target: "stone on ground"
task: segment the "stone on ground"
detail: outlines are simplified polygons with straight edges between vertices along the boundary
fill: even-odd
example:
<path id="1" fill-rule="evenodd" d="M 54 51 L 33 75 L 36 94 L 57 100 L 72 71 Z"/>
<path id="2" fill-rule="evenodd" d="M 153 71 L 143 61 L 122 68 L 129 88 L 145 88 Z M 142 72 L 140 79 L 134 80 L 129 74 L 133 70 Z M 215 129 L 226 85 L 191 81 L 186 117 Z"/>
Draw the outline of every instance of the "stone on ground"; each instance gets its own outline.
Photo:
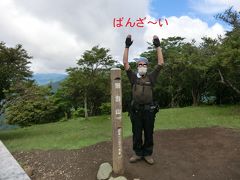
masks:
<path id="1" fill-rule="evenodd" d="M 108 179 L 112 171 L 112 166 L 108 163 L 102 163 L 99 168 L 97 175 L 97 179 L 100 180 L 104 180 Z"/>
<path id="2" fill-rule="evenodd" d="M 121 176 L 117 177 L 113 178 L 115 177 L 112 177 L 108 180 L 127 180 L 124 176 Z"/>

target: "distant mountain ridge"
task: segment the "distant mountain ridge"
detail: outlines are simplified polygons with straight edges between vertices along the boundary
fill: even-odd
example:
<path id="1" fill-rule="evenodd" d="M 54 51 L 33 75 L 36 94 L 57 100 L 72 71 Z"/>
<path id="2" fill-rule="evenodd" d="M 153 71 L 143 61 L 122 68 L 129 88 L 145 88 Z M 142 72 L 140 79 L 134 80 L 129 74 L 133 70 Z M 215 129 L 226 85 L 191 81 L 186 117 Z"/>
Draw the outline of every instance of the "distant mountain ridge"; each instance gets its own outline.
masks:
<path id="1" fill-rule="evenodd" d="M 32 80 L 33 79 L 38 83 L 36 84 L 42 85 L 46 85 L 51 83 L 58 82 L 64 80 L 67 76 L 66 74 L 54 73 L 35 73 L 37 74 L 33 74 Z"/>

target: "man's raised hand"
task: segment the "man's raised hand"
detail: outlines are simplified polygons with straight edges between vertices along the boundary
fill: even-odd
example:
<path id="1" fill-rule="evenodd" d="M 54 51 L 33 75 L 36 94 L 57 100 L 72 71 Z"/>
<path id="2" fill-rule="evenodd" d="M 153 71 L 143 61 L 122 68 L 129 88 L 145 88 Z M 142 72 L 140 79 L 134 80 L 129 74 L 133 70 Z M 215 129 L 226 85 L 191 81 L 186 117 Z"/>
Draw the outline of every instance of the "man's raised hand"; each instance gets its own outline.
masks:
<path id="1" fill-rule="evenodd" d="M 156 48 L 159 47 L 160 47 L 160 41 L 158 37 L 159 36 L 154 35 L 153 38 L 153 43 Z"/>
<path id="2" fill-rule="evenodd" d="M 128 48 L 132 45 L 133 42 L 131 38 L 131 35 L 128 35 L 125 41 L 125 47 Z"/>

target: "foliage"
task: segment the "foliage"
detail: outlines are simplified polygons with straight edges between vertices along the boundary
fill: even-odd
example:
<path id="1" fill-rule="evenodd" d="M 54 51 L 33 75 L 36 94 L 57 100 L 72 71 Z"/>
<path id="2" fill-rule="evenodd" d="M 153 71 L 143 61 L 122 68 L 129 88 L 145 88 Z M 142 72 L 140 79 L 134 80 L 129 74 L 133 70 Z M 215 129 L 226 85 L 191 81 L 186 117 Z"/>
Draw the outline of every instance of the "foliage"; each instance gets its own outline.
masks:
<path id="1" fill-rule="evenodd" d="M 72 109 L 72 113 L 71 111 L 72 115 L 73 118 L 84 117 L 84 108 L 80 107 L 78 108 L 75 110 L 76 109 Z"/>
<path id="2" fill-rule="evenodd" d="M 5 46 L 7 45 L 4 44 L 6 43 L 0 42 L 0 101 L 4 99 L 5 98 L 3 90 L 7 90 L 11 87 L 10 86 L 17 82 L 28 79 L 32 76 L 32 72 L 30 70 L 29 65 L 31 62 L 29 61 L 32 57 L 28 55 L 27 51 L 19 44 L 14 47 L 14 48 Z"/>
<path id="3" fill-rule="evenodd" d="M 7 97 L 6 112 L 5 110 L 6 115 L 6 119 L 9 124 L 16 124 L 22 126 L 29 126 L 29 125 L 45 123 L 57 121 L 59 118 L 57 106 L 55 105 L 53 100 L 51 96 L 50 89 L 46 87 L 41 87 L 31 82 L 23 82 L 17 83 L 13 86 L 6 93 Z"/>
<path id="4" fill-rule="evenodd" d="M 77 67 L 67 69 L 68 74 L 68 78 L 61 84 L 61 88 L 57 94 L 62 97 L 64 101 L 71 105 L 69 108 L 74 108 L 75 110 L 81 107 L 85 109 L 85 118 L 89 117 L 88 116 L 88 112 L 91 115 L 95 115 L 100 113 L 100 107 L 102 103 L 108 101 L 110 98 L 110 80 L 109 69 L 115 62 L 109 54 L 109 49 L 101 48 L 99 46 L 95 46 L 90 50 L 85 51 L 82 56 L 77 62 Z"/>
<path id="5" fill-rule="evenodd" d="M 101 114 L 110 115 L 111 113 L 111 103 L 109 102 L 105 103 L 102 103 L 99 109 L 100 109 Z"/>
<path id="6" fill-rule="evenodd" d="M 239 102 L 240 98 L 240 12 L 236 12 L 231 8 L 222 13 L 223 14 L 218 14 L 217 17 L 218 18 L 223 21 L 232 26 L 232 30 L 226 33 L 226 37 L 222 39 L 221 40 L 221 44 L 217 53 L 217 58 L 214 62 L 213 64 L 216 70 L 216 74 L 218 78 L 218 82 L 222 84 L 220 89 L 219 96 L 220 96 L 219 101 L 225 103 L 226 101 L 230 101 L 233 103 Z"/>

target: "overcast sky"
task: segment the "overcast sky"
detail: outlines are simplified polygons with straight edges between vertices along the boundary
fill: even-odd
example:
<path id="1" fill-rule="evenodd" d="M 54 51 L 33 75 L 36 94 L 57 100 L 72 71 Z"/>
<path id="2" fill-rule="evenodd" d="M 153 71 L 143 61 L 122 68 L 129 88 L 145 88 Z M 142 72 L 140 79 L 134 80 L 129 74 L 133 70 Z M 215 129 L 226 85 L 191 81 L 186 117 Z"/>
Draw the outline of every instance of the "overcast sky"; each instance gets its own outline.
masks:
<path id="1" fill-rule="evenodd" d="M 216 13 L 222 12 L 232 5 L 236 10 L 240 11 L 240 0 L 170 0 L 166 1 L 152 0 L 85 0 L 0 0 L 0 41 L 5 42 L 7 46 L 13 46 L 20 44 L 33 56 L 31 68 L 35 73 L 64 73 L 66 68 L 76 66 L 76 61 L 82 54 L 86 50 L 90 49 L 97 44 L 103 47 L 109 48 L 112 56 L 121 63 L 124 46 L 125 37 L 129 34 L 133 36 L 134 42 L 130 50 L 130 59 L 131 59 L 147 49 L 147 42 L 152 41 L 152 37 L 156 34 L 161 38 L 166 38 L 172 36 L 180 36 L 184 37 L 188 40 L 195 39 L 198 43 L 204 35 L 215 38 L 219 35 L 223 35 L 228 27 L 224 24 L 213 17 Z M 133 23 L 137 19 L 146 17 L 143 28 L 137 27 L 125 27 L 129 17 Z M 114 18 L 118 19 L 123 17 L 123 27 L 114 27 L 113 22 Z M 150 21 L 158 22 L 161 18 L 162 28 L 158 24 L 146 23 Z"/>

